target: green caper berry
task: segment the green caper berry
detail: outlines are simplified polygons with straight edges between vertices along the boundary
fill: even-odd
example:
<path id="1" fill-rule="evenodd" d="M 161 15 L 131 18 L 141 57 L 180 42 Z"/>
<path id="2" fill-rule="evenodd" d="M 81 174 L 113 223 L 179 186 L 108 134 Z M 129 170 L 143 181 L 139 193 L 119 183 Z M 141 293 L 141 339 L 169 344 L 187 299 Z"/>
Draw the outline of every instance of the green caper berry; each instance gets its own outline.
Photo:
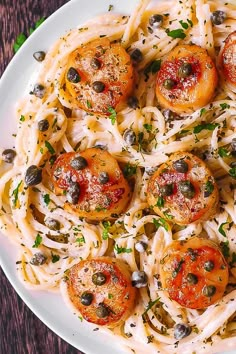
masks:
<path id="1" fill-rule="evenodd" d="M 210 297 L 214 295 L 216 292 L 216 287 L 213 285 L 207 285 L 209 286 L 205 286 L 202 291 L 203 293 L 203 295 L 207 296 L 205 297 Z"/>
<path id="2" fill-rule="evenodd" d="M 7 163 L 12 163 L 16 155 L 16 152 L 14 150 L 10 149 L 7 149 L 3 151 L 2 154 L 2 160 Z"/>
<path id="3" fill-rule="evenodd" d="M 192 73 L 192 65 L 189 63 L 183 63 L 180 67 L 178 71 L 178 73 L 179 77 L 184 78 L 185 78 L 191 75 Z"/>
<path id="4" fill-rule="evenodd" d="M 38 123 L 38 130 L 42 132 L 47 131 L 49 127 L 49 121 L 46 119 L 42 119 L 44 120 L 40 120 Z"/>
<path id="5" fill-rule="evenodd" d="M 198 282 L 198 278 L 195 274 L 191 273 L 188 273 L 187 276 L 187 282 L 191 284 L 197 284 Z"/>
<path id="6" fill-rule="evenodd" d="M 88 166 L 87 160 L 83 157 L 82 156 L 78 156 L 74 158 L 70 161 L 70 163 L 71 167 L 75 169 L 76 170 L 81 170 Z"/>
<path id="7" fill-rule="evenodd" d="M 41 183 L 42 179 L 42 169 L 40 169 L 36 166 L 35 165 L 31 165 L 26 171 L 25 178 L 25 182 L 27 186 L 33 186 L 38 184 Z"/>
<path id="8" fill-rule="evenodd" d="M 60 222 L 58 220 L 51 218 L 46 218 L 44 221 L 45 225 L 50 229 L 55 231 L 60 230 Z"/>
<path id="9" fill-rule="evenodd" d="M 45 255 L 39 252 L 35 254 L 34 254 L 30 261 L 30 265 L 31 264 L 35 266 L 39 266 L 42 265 L 46 262 L 47 258 Z"/>
<path id="10" fill-rule="evenodd" d="M 84 292 L 81 296 L 80 300 L 81 302 L 84 306 L 88 306 L 91 305 L 91 304 L 93 300 L 93 294 L 88 292 Z"/>
<path id="11" fill-rule="evenodd" d="M 166 79 L 165 81 L 164 79 L 163 85 L 165 89 L 169 90 L 173 89 L 175 85 L 175 81 L 171 79 Z"/>
<path id="12" fill-rule="evenodd" d="M 179 187 L 179 189 L 183 196 L 188 199 L 192 199 L 193 198 L 195 194 L 195 190 L 194 187 L 190 181 L 180 181 L 178 185 Z"/>
<path id="13" fill-rule="evenodd" d="M 92 83 L 92 87 L 93 89 L 96 93 L 100 93 L 104 91 L 105 87 L 105 84 L 103 82 L 99 81 L 96 81 Z"/>
<path id="14" fill-rule="evenodd" d="M 46 53 L 43 51 L 36 51 L 38 52 L 34 52 L 33 55 L 34 59 L 39 62 L 41 62 L 45 59 Z"/>
<path id="15" fill-rule="evenodd" d="M 109 315 L 109 311 L 107 307 L 102 303 L 100 303 L 96 310 L 96 315 L 100 318 L 104 318 L 108 316 Z"/>
<path id="16" fill-rule="evenodd" d="M 186 173 L 188 170 L 188 164 L 182 159 L 178 160 L 176 160 L 173 164 L 174 169 L 178 172 L 182 173 Z"/>
<path id="17" fill-rule="evenodd" d="M 92 276 L 92 282 L 96 285 L 100 286 L 105 284 L 106 282 L 106 276 L 105 274 L 101 272 L 96 272 L 98 273 L 94 273 Z"/>
<path id="18" fill-rule="evenodd" d="M 100 69 L 101 65 L 101 63 L 98 59 L 94 57 L 94 58 L 91 59 L 90 65 L 92 68 L 96 70 Z"/>
<path id="19" fill-rule="evenodd" d="M 173 184 L 167 184 L 160 187 L 160 192 L 162 196 L 169 196 L 173 194 L 173 188 L 174 188 Z"/>
<path id="20" fill-rule="evenodd" d="M 204 264 L 204 269 L 208 272 L 212 271 L 214 268 L 214 262 L 212 261 L 206 261 Z"/>
<path id="21" fill-rule="evenodd" d="M 99 174 L 99 175 L 98 179 L 100 184 L 106 184 L 109 180 L 109 176 L 107 172 L 103 171 Z"/>

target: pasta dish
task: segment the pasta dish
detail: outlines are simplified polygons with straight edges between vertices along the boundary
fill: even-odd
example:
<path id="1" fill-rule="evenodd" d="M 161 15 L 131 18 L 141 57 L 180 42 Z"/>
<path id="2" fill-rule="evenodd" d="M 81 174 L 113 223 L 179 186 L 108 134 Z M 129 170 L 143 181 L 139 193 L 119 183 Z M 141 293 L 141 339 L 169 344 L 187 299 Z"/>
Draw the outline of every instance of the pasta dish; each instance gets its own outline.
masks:
<path id="1" fill-rule="evenodd" d="M 236 180 L 236 1 L 180 0 L 155 1 L 140 0 L 131 16 L 116 14 L 111 4 L 107 13 L 92 19 L 82 26 L 69 31 L 55 43 L 49 51 L 32 53 L 39 68 L 38 75 L 31 84 L 31 91 L 18 102 L 16 111 L 18 123 L 14 149 L 7 147 L 1 148 L 0 203 L 0 231 L 18 246 L 19 255 L 16 261 L 18 274 L 25 286 L 31 289 L 59 291 L 67 304 L 80 319 L 90 322 L 99 330 L 110 334 L 122 345 L 125 353 L 213 353 L 236 348 Z"/>

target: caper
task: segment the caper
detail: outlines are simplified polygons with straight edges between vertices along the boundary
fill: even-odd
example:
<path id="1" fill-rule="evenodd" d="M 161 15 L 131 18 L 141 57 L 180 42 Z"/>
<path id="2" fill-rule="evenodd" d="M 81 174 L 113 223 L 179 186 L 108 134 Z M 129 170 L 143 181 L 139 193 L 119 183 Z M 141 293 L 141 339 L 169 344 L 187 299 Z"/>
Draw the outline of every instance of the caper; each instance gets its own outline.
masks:
<path id="1" fill-rule="evenodd" d="M 180 181 L 178 185 L 179 187 L 180 192 L 184 195 L 183 196 L 187 198 L 187 199 L 191 199 L 193 198 L 195 194 L 195 190 L 193 184 L 189 181 Z"/>
<path id="2" fill-rule="evenodd" d="M 106 276 L 105 274 L 101 272 L 96 272 L 98 273 L 94 273 L 92 276 L 92 282 L 96 285 L 100 286 L 105 284 L 106 282 Z"/>
<path id="3" fill-rule="evenodd" d="M 130 55 L 131 59 L 136 63 L 138 63 L 142 61 L 143 59 L 143 55 L 140 49 L 137 48 L 133 50 Z"/>
<path id="4" fill-rule="evenodd" d="M 164 79 L 163 85 L 165 89 L 170 90 L 174 88 L 175 86 L 175 81 L 172 79 L 166 79 L 165 81 Z"/>
<path id="5" fill-rule="evenodd" d="M 42 119 L 44 120 L 40 120 L 38 123 L 38 130 L 42 132 L 47 131 L 49 127 L 49 123 L 47 119 Z"/>
<path id="6" fill-rule="evenodd" d="M 139 288 L 148 286 L 147 285 L 148 279 L 147 274 L 143 271 L 134 271 L 132 274 L 131 281 L 132 279 L 132 286 Z"/>
<path id="7" fill-rule="evenodd" d="M 100 184 L 106 184 L 109 180 L 109 176 L 107 172 L 103 171 L 101 172 L 100 173 L 98 179 Z"/>
<path id="8" fill-rule="evenodd" d="M 236 138 L 233 138 L 231 144 L 231 154 L 234 156 L 236 156 Z"/>
<path id="9" fill-rule="evenodd" d="M 68 202 L 74 205 L 78 203 L 80 194 L 80 187 L 78 183 L 76 182 L 72 182 L 67 190 L 66 194 Z"/>
<path id="10" fill-rule="evenodd" d="M 230 167 L 233 168 L 235 168 L 236 166 L 236 161 L 234 161 L 230 163 Z"/>
<path id="11" fill-rule="evenodd" d="M 179 77 L 184 78 L 185 78 L 191 75 L 192 73 L 192 65 L 189 63 L 183 63 L 179 68 L 178 73 Z"/>
<path id="12" fill-rule="evenodd" d="M 12 163 L 16 155 L 16 152 L 14 150 L 10 149 L 7 149 L 3 151 L 2 154 L 2 160 L 7 163 Z"/>
<path id="13" fill-rule="evenodd" d="M 204 264 L 204 269 L 208 272 L 212 271 L 214 268 L 214 262 L 210 260 L 208 262 L 207 260 Z"/>
<path id="14" fill-rule="evenodd" d="M 173 164 L 174 169 L 178 172 L 182 173 L 186 173 L 188 170 L 188 166 L 187 162 L 182 159 L 178 160 L 176 160 Z"/>
<path id="15" fill-rule="evenodd" d="M 32 91 L 30 91 L 30 94 L 32 94 L 41 99 L 44 97 L 45 91 L 45 87 L 41 84 L 36 83 L 34 86 Z"/>
<path id="16" fill-rule="evenodd" d="M 50 229 L 53 230 L 60 230 L 60 222 L 58 220 L 51 218 L 46 218 L 44 221 L 46 226 Z"/>
<path id="17" fill-rule="evenodd" d="M 173 184 L 167 184 L 160 187 L 160 192 L 162 196 L 169 196 L 173 194 L 173 190 L 174 188 Z"/>
<path id="18" fill-rule="evenodd" d="M 214 11 L 211 16 L 211 20 L 214 25 L 220 25 L 225 21 L 226 17 L 226 13 L 224 11 L 218 10 L 216 11 Z"/>
<path id="19" fill-rule="evenodd" d="M 130 96 L 127 101 L 128 106 L 133 109 L 134 109 L 138 108 L 139 104 L 139 102 L 137 98 L 138 97 L 132 96 Z"/>
<path id="20" fill-rule="evenodd" d="M 87 306 L 91 305 L 91 304 L 93 300 L 93 294 L 88 292 L 84 292 L 81 296 L 80 299 L 81 303 L 85 306 Z"/>
<path id="21" fill-rule="evenodd" d="M 202 289 L 203 295 L 206 295 L 204 296 L 209 297 L 213 296 L 216 292 L 216 287 L 213 285 L 209 285 L 207 286 L 208 285 L 204 286 L 203 291 Z"/>
<path id="22" fill-rule="evenodd" d="M 174 337 L 177 341 L 178 340 L 182 339 L 186 337 L 190 334 L 192 330 L 191 331 L 191 327 L 186 324 L 182 324 L 178 323 L 180 324 L 176 324 L 174 330 Z"/>
<path id="23" fill-rule="evenodd" d="M 104 318 L 108 316 L 109 315 L 109 311 L 107 307 L 102 303 L 100 303 L 97 308 L 96 311 L 96 315 L 100 318 Z"/>
<path id="24" fill-rule="evenodd" d="M 75 68 L 71 67 L 70 67 L 67 73 L 67 79 L 68 81 L 73 83 L 77 83 L 81 81 L 81 78 L 78 72 Z"/>
<path id="25" fill-rule="evenodd" d="M 46 262 L 47 258 L 45 255 L 39 252 L 37 253 L 35 253 L 32 258 L 31 257 L 30 264 L 31 264 L 35 266 L 39 266 L 44 264 Z"/>
<path id="26" fill-rule="evenodd" d="M 135 243 L 135 247 L 136 251 L 139 251 L 137 252 L 141 253 L 145 252 L 146 248 L 147 250 L 148 244 L 142 241 L 139 241 Z"/>
<path id="27" fill-rule="evenodd" d="M 92 87 L 93 89 L 96 93 L 100 93 L 103 92 L 105 88 L 105 84 L 103 82 L 99 81 L 95 81 L 92 83 Z"/>
<path id="28" fill-rule="evenodd" d="M 191 273 L 188 273 L 187 276 L 187 282 L 191 284 L 197 284 L 198 282 L 198 278 L 195 274 Z"/>
<path id="29" fill-rule="evenodd" d="M 125 141 L 128 145 L 134 145 L 136 142 L 136 136 L 135 132 L 131 129 L 126 129 L 123 135 L 123 137 Z"/>
<path id="30" fill-rule="evenodd" d="M 42 62 L 45 58 L 46 54 L 44 51 L 36 51 L 38 52 L 34 52 L 33 55 L 34 59 L 38 61 L 38 62 Z"/>
<path id="31" fill-rule="evenodd" d="M 155 14 L 153 15 L 149 18 L 149 22 L 150 26 L 155 27 L 153 28 L 158 28 L 162 26 L 163 22 L 163 16 L 159 14 Z"/>
<path id="32" fill-rule="evenodd" d="M 90 65 L 93 69 L 97 70 L 100 69 L 101 65 L 101 62 L 95 57 L 91 59 Z"/>
<path id="33" fill-rule="evenodd" d="M 31 165 L 26 171 L 25 178 L 25 182 L 27 186 L 33 186 L 38 184 L 41 183 L 42 179 L 42 169 L 41 169 L 34 165 Z"/>
<path id="34" fill-rule="evenodd" d="M 70 162 L 71 167 L 75 169 L 76 170 L 81 170 L 87 167 L 88 165 L 87 161 L 84 157 L 80 156 L 76 156 L 78 157 L 73 158 Z"/>
<path id="35" fill-rule="evenodd" d="M 181 120 L 183 118 L 181 117 L 174 112 L 169 109 L 164 109 L 162 113 L 166 122 L 177 120 Z"/>

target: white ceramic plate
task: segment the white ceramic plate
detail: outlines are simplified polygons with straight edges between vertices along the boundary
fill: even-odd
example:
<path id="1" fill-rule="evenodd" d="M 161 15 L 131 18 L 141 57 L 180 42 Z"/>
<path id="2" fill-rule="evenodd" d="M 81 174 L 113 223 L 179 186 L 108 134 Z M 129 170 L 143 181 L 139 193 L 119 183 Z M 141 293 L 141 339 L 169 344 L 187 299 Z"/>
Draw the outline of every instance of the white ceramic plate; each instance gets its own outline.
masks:
<path id="1" fill-rule="evenodd" d="M 16 101 L 21 98 L 28 85 L 32 74 L 38 66 L 32 55 L 35 51 L 42 50 L 47 51 L 50 46 L 67 30 L 82 24 L 91 18 L 99 14 L 107 12 L 109 5 L 112 4 L 115 12 L 130 14 L 138 0 L 72 0 L 60 9 L 42 24 L 37 31 L 33 33 L 13 59 L 2 77 L 0 84 L 0 115 L 1 147 L 6 148 L 10 148 L 14 146 L 14 142 L 12 134 L 16 132 L 15 109 Z M 50 328 L 61 337 L 75 347 L 89 354 L 119 354 L 123 353 L 121 347 L 114 343 L 114 339 L 108 335 L 103 334 L 98 331 L 93 331 L 94 326 L 89 324 L 84 321 L 81 323 L 78 319 L 65 305 L 60 295 L 54 293 L 38 291 L 28 291 L 19 281 L 16 274 L 17 249 L 4 236 L 0 234 L 0 263 L 6 275 L 17 292 L 30 309 Z M 235 350 L 230 353 L 235 354 Z"/>

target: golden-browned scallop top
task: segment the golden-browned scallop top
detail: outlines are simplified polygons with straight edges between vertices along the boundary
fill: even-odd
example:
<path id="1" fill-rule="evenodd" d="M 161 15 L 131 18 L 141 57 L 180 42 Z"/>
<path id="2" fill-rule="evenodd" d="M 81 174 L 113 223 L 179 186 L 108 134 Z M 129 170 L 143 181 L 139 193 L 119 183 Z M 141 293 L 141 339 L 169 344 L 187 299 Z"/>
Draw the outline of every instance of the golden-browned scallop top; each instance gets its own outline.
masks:
<path id="1" fill-rule="evenodd" d="M 150 179 L 148 185 L 148 192 L 147 199 L 150 206 L 156 213 L 171 222 L 182 225 L 188 224 L 197 220 L 204 220 L 208 219 L 215 214 L 219 199 L 218 189 L 214 179 L 210 171 L 202 160 L 196 156 L 188 152 L 179 152 L 171 155 L 167 162 L 159 166 L 157 170 Z"/>
<path id="2" fill-rule="evenodd" d="M 228 266 L 217 244 L 209 240 L 198 237 L 193 237 L 186 241 L 174 241 L 164 250 L 160 264 L 160 277 L 163 289 L 167 291 L 171 299 L 174 300 L 184 307 L 194 309 L 202 309 L 211 305 L 222 298 L 228 281 Z"/>
<path id="3" fill-rule="evenodd" d="M 100 38 L 81 47 L 72 52 L 69 58 L 66 70 L 65 83 L 70 95 L 74 106 L 81 108 L 87 112 L 104 115 L 108 115 L 111 108 L 117 110 L 130 94 L 133 88 L 133 68 L 129 54 L 125 50 L 120 44 L 113 44 L 106 38 Z"/>
<path id="4" fill-rule="evenodd" d="M 156 86 L 156 96 L 161 106 L 165 108 L 169 108 L 173 111 L 179 114 L 184 113 L 190 113 L 209 103 L 213 96 L 217 85 L 218 79 L 216 68 L 214 63 L 205 49 L 195 45 L 182 45 L 176 47 L 168 56 L 162 65 L 160 71 L 158 72 Z"/>
<path id="5" fill-rule="evenodd" d="M 60 155 L 55 162 L 52 169 L 52 179 L 56 193 L 66 195 L 66 207 L 71 209 L 76 212 L 79 216 L 88 218 L 90 220 L 102 220 L 108 218 L 117 217 L 126 207 L 129 201 L 130 195 L 130 188 L 116 160 L 108 152 L 98 148 L 91 148 L 79 153 L 72 152 Z"/>
<path id="6" fill-rule="evenodd" d="M 235 86 L 236 86 L 236 31 L 234 31 L 226 38 L 223 49 L 221 53 L 220 62 L 222 69 L 223 75 L 225 80 L 231 84 Z"/>
<path id="7" fill-rule="evenodd" d="M 123 261 L 108 257 L 102 257 L 83 261 L 82 261 L 72 267 L 69 274 L 68 287 L 68 293 L 71 300 L 74 305 L 79 311 L 85 320 L 100 325 L 106 325 L 110 327 L 114 327 L 126 319 L 130 314 L 134 306 L 136 290 L 131 283 L 131 276 L 128 267 Z"/>

